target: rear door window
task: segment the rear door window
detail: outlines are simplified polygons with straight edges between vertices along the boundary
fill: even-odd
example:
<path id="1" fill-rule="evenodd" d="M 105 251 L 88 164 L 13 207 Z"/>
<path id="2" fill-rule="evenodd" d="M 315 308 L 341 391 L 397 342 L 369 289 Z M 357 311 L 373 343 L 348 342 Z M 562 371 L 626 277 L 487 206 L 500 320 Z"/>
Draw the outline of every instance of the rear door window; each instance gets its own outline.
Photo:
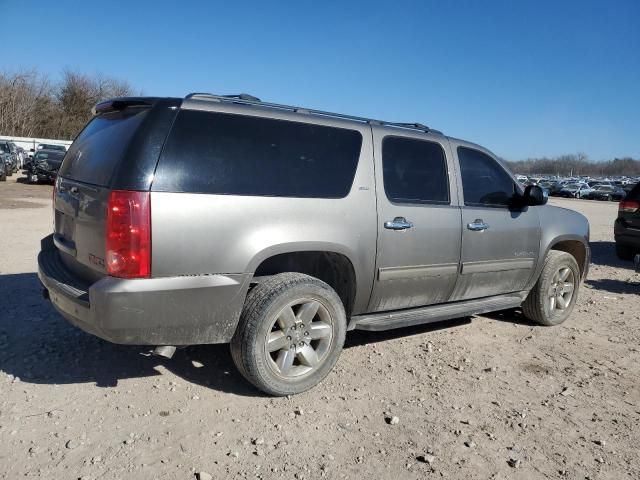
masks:
<path id="1" fill-rule="evenodd" d="M 348 194 L 352 185 L 362 145 L 362 134 L 354 130 L 303 123 L 225 113 L 183 110 L 178 115 L 160 159 L 152 188 L 155 191 L 313 198 L 342 198 Z"/>
<path id="2" fill-rule="evenodd" d="M 449 192 L 449 185 L 446 160 L 444 151 L 440 144 L 433 142 L 404 137 L 388 136 L 383 139 L 382 148 L 382 155 L 384 186 L 387 197 L 390 201 L 398 203 L 425 203 L 446 204 L 450 203 Z"/>
<path id="3" fill-rule="evenodd" d="M 113 112 L 99 115 L 91 120 L 78 136 L 68 151 L 59 173 L 63 177 L 81 182 L 102 186 L 109 186 L 112 177 L 120 161 L 127 161 L 123 158 L 135 133 L 148 113 L 151 109 L 128 108 L 123 111 Z"/>

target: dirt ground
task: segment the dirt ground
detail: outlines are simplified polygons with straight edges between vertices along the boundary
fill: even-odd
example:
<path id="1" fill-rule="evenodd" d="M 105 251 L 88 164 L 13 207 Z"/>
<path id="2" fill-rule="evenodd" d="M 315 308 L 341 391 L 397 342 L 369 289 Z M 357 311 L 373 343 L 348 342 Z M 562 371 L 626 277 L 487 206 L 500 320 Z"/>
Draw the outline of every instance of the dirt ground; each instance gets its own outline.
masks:
<path id="1" fill-rule="evenodd" d="M 277 399 L 265 397 L 248 385 L 235 370 L 227 346 L 198 346 L 178 351 L 172 361 L 148 356 L 146 348 L 108 344 L 68 325 L 42 297 L 35 270 L 39 239 L 51 231 L 51 186 L 15 183 L 15 176 L 0 188 L 0 478 L 37 477 L 53 479 L 173 479 L 213 478 L 358 479 L 487 478 L 640 479 L 640 303 L 640 285 L 631 264 L 615 259 L 612 226 L 618 205 L 611 203 L 553 199 L 551 203 L 584 212 L 591 222 L 593 265 L 572 317 L 563 326 L 548 328 L 530 325 L 517 310 L 384 333 L 351 332 L 336 370 L 316 389 L 296 397 Z"/>

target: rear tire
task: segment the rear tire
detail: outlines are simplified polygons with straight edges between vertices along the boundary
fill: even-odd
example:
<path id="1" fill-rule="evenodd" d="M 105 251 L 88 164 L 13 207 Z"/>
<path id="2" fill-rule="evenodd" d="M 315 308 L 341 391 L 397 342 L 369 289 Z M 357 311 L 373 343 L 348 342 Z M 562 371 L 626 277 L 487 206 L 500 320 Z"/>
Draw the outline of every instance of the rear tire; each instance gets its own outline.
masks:
<path id="1" fill-rule="evenodd" d="M 615 248 L 617 257 L 621 260 L 626 260 L 626 261 L 634 259 L 635 250 L 629 246 L 616 243 Z"/>
<path id="2" fill-rule="evenodd" d="M 330 286 L 316 278 L 298 273 L 284 273 L 269 277 L 254 287 L 247 296 L 237 329 L 231 342 L 232 357 L 240 373 L 257 388 L 270 395 L 279 396 L 301 393 L 320 383 L 332 369 L 337 361 L 343 346 L 346 333 L 346 316 L 343 304 L 337 294 Z"/>
<path id="3" fill-rule="evenodd" d="M 568 253 L 551 250 L 547 256 L 540 277 L 526 299 L 522 306 L 524 315 L 530 320 L 545 326 L 554 326 L 563 323 L 571 314 L 577 298 L 580 280 L 580 270 L 574 257 Z"/>

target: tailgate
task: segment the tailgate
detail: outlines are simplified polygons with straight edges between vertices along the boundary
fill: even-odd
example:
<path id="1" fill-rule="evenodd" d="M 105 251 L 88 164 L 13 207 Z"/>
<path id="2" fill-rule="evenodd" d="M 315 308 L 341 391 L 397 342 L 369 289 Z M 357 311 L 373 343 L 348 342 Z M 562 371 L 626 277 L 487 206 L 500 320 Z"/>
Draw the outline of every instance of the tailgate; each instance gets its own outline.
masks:
<path id="1" fill-rule="evenodd" d="M 54 243 L 61 253 L 61 257 L 66 266 L 80 277 L 90 281 L 97 280 L 106 274 L 104 258 L 105 254 L 105 236 L 107 205 L 110 189 L 87 184 L 59 177 L 54 202 Z"/>

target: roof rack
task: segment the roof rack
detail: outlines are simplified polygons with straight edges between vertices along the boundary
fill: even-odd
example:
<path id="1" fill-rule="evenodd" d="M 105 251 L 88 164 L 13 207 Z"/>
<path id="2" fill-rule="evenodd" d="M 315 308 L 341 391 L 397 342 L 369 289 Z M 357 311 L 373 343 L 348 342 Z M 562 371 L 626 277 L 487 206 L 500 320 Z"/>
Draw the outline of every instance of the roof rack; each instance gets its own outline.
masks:
<path id="1" fill-rule="evenodd" d="M 238 104 L 258 106 L 290 111 L 298 113 L 306 113 L 330 117 L 357 121 L 370 124 L 383 125 L 438 134 L 443 133 L 420 123 L 413 123 L 393 122 L 330 112 L 287 105 L 266 102 L 262 102 L 259 98 L 245 93 L 234 95 L 218 95 L 207 93 L 190 93 L 184 99 L 200 98 L 222 102 L 229 102 Z"/>

